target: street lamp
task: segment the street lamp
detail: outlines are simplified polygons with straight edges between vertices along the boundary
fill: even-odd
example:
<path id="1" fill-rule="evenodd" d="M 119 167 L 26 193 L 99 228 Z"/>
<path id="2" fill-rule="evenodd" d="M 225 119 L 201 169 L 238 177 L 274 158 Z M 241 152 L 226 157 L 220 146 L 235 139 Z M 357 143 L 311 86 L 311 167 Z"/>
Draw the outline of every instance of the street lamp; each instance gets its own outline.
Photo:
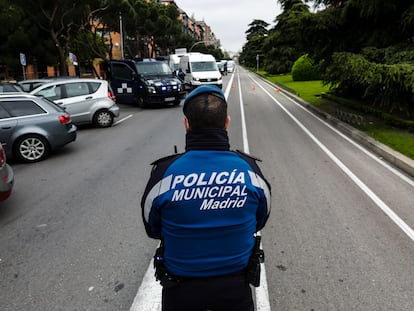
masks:
<path id="1" fill-rule="evenodd" d="M 199 41 L 195 43 L 190 47 L 189 52 L 191 52 L 193 48 L 197 45 L 202 43 L 207 44 L 211 43 L 209 42 L 211 41 Z"/>
<path id="2" fill-rule="evenodd" d="M 123 33 L 123 28 L 122 15 L 123 14 L 119 13 L 120 32 L 120 43 L 121 55 L 121 59 L 124 59 L 124 44 L 123 40 L 124 42 Z"/>

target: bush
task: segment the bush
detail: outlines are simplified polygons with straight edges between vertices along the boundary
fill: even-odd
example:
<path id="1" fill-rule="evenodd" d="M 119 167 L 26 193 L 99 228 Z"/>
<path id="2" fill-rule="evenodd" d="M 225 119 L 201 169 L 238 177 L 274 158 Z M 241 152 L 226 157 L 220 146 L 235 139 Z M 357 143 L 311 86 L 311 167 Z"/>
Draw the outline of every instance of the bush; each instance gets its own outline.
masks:
<path id="1" fill-rule="evenodd" d="M 319 71 L 318 66 L 315 65 L 313 61 L 308 55 L 309 54 L 305 54 L 298 58 L 295 62 L 292 67 L 291 73 L 293 81 L 303 81 L 318 80 L 320 75 L 319 76 Z"/>
<path id="2" fill-rule="evenodd" d="M 366 104 L 394 114 L 402 114 L 406 117 L 412 118 L 414 111 L 413 103 L 414 95 L 414 78 L 412 73 L 414 72 L 414 65 L 409 63 L 391 64 L 385 64 L 370 62 L 363 55 L 343 52 L 333 54 L 332 62 L 328 68 L 325 80 L 335 86 L 335 92 L 343 96 L 357 98 L 363 100 Z"/>

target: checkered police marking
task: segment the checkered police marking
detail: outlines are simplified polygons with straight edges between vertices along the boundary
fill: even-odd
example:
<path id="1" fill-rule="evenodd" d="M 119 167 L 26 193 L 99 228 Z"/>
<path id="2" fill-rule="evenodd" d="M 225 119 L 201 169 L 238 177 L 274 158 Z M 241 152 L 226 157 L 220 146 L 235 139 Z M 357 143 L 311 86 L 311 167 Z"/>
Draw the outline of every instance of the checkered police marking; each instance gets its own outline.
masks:
<path id="1" fill-rule="evenodd" d="M 132 93 L 132 87 L 128 87 L 127 83 L 122 83 L 121 86 L 121 88 L 117 88 L 117 93 Z"/>

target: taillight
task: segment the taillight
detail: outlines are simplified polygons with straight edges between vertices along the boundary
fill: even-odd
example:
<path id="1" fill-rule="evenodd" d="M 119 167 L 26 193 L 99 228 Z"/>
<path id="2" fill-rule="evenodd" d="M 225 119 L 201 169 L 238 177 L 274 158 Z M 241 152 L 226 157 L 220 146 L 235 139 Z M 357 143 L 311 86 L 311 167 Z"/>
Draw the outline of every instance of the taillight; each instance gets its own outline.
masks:
<path id="1" fill-rule="evenodd" d="M 114 93 L 112 91 L 108 90 L 107 96 L 113 101 L 116 102 L 116 98 Z"/>
<path id="2" fill-rule="evenodd" d="M 62 124 L 66 124 L 71 122 L 71 117 L 67 114 L 62 114 L 64 115 L 60 115 L 59 118 L 58 117 L 60 123 Z"/>
<path id="3" fill-rule="evenodd" d="M 3 148 L 1 148 L 0 151 L 0 168 L 4 166 L 2 165 L 4 165 L 6 161 L 6 157 L 5 152 Z"/>

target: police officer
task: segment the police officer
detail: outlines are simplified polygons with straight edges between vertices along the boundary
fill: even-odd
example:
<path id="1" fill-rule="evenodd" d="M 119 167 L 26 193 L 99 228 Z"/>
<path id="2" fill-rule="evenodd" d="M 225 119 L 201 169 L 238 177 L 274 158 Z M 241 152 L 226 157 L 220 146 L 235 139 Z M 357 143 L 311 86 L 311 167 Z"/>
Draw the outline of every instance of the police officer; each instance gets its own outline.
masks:
<path id="1" fill-rule="evenodd" d="M 151 176 L 143 195 L 141 203 L 144 224 L 149 237 L 161 240 L 161 246 L 154 257 L 156 265 L 156 277 L 160 280 L 163 287 L 162 294 L 162 311 L 254 311 L 254 306 L 248 273 L 255 242 L 255 233 L 264 227 L 270 213 L 270 186 L 258 166 L 255 159 L 246 154 L 236 151 L 231 151 L 227 131 L 230 121 L 227 111 L 227 102 L 220 88 L 210 85 L 199 87 L 189 93 L 183 104 L 184 124 L 186 131 L 186 149 L 184 153 L 170 156 L 154 162 Z"/>

